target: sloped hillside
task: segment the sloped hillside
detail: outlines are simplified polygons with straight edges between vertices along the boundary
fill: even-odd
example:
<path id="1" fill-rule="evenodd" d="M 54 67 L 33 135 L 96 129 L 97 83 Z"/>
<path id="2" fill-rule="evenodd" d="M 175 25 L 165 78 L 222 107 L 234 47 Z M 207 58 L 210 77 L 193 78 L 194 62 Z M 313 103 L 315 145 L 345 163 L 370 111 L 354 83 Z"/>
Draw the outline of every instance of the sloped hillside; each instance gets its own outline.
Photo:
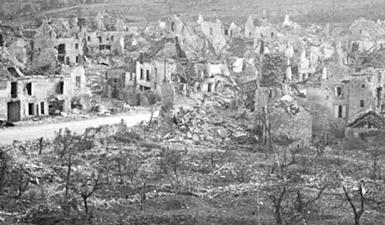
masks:
<path id="1" fill-rule="evenodd" d="M 156 20 L 168 14 L 189 13 L 194 14 L 213 15 L 214 13 L 222 17 L 241 17 L 251 14 L 262 14 L 264 10 L 273 17 L 282 17 L 286 14 L 296 15 L 298 20 L 310 22 L 337 22 L 349 20 L 350 22 L 359 16 L 361 16 L 381 18 L 385 16 L 382 10 L 385 5 L 384 0 L 373 0 L 369 1 L 353 0 L 325 0 L 321 1 L 311 0 L 193 0 L 91 0 L 2 0 L 2 4 L 0 8 L 0 18 L 3 22 L 23 18 L 26 20 L 36 18 L 34 17 L 55 16 L 55 12 L 60 13 L 66 12 L 71 14 L 76 13 L 80 10 L 115 10 L 119 9 L 133 16 L 142 16 L 150 20 Z"/>

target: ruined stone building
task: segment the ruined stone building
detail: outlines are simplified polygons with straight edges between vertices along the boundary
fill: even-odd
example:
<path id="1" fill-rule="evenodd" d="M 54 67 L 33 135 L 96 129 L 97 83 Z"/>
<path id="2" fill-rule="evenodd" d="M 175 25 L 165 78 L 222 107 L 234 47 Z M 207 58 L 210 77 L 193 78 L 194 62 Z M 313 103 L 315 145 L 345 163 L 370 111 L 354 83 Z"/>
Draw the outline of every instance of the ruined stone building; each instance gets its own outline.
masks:
<path id="1" fill-rule="evenodd" d="M 86 43 L 87 47 L 93 50 L 93 52 L 98 52 L 104 54 L 119 54 L 117 55 L 123 54 L 125 46 L 125 37 L 126 33 L 125 32 L 115 31 L 106 31 L 104 32 L 88 32 L 86 36 Z"/>
<path id="2" fill-rule="evenodd" d="M 49 22 L 51 21 L 43 21 L 42 25 L 38 28 L 30 43 L 32 51 L 32 60 L 38 65 L 40 61 L 51 60 L 56 60 L 61 63 L 68 65 L 77 65 L 82 63 L 84 55 L 83 48 L 83 40 L 80 31 L 79 27 L 71 27 L 65 24 L 65 22 L 61 21 L 54 23 Z M 50 58 L 53 53 L 56 57 L 54 59 Z"/>
<path id="3" fill-rule="evenodd" d="M 16 69 L 11 67 L 0 70 L 0 75 L 1 79 L 0 84 L 0 118 L 6 120 L 14 122 L 41 116 L 56 115 L 65 112 L 69 112 L 71 109 L 71 103 L 74 98 L 83 94 L 86 93 L 85 86 L 85 77 L 83 68 L 72 68 L 60 75 L 43 76 L 43 75 L 26 76 Z"/>
<path id="4" fill-rule="evenodd" d="M 177 66 L 177 61 L 170 59 L 163 60 L 159 59 L 152 59 L 150 60 L 137 61 L 136 68 L 136 72 L 137 86 L 140 91 L 156 91 L 154 92 L 160 91 L 160 85 L 163 83 L 172 83 L 172 75 L 176 72 Z"/>
<path id="5" fill-rule="evenodd" d="M 81 39 L 72 37 L 70 38 L 61 38 L 56 40 L 55 47 L 57 50 L 58 57 L 58 61 L 64 64 L 69 65 L 78 65 L 82 63 L 83 61 L 84 54 L 83 49 L 83 42 Z"/>
<path id="6" fill-rule="evenodd" d="M 226 37 L 233 38 L 238 38 L 242 37 L 243 33 L 242 32 L 242 27 L 235 23 L 236 22 L 231 22 L 230 25 L 225 25 L 225 29 L 224 32 Z"/>
<path id="7" fill-rule="evenodd" d="M 173 16 L 172 20 L 170 22 L 170 26 L 171 36 L 176 37 L 188 58 L 195 58 L 196 56 L 196 51 L 200 52 L 202 48 L 204 41 L 198 34 L 199 33 L 197 28 L 187 22 L 186 22 L 179 16 Z"/>
<path id="8" fill-rule="evenodd" d="M 339 119 L 346 122 L 357 115 L 365 112 L 372 111 L 379 113 L 383 113 L 385 108 L 384 103 L 384 95 L 383 90 L 385 85 L 384 80 L 385 76 L 384 71 L 378 70 L 367 70 L 369 71 L 351 74 L 343 80 L 332 79 L 321 79 L 320 86 L 312 87 L 308 87 L 306 90 L 306 95 L 309 100 L 320 107 L 322 107 L 318 110 L 323 110 L 327 117 L 331 119 Z"/>
<path id="9" fill-rule="evenodd" d="M 212 20 L 205 20 L 201 21 L 200 26 L 200 28 L 205 37 L 210 41 L 217 55 L 218 54 L 227 46 L 227 44 L 224 29 L 222 23 L 219 19 L 216 19 Z"/>
<path id="10" fill-rule="evenodd" d="M 125 101 L 129 101 L 131 96 L 135 93 L 136 85 L 136 78 L 135 67 L 124 67 L 122 68 L 115 68 L 107 71 L 105 76 L 105 82 L 103 90 L 103 96 L 121 100 Z"/>
<path id="11" fill-rule="evenodd" d="M 256 24 L 258 24 L 256 19 L 255 16 L 249 16 L 245 24 L 244 33 L 244 37 L 248 39 L 250 39 L 254 38 L 255 27 L 258 25 Z"/>
<path id="12" fill-rule="evenodd" d="M 366 18 L 360 18 L 356 20 L 350 25 L 349 30 L 352 36 L 357 39 L 366 40 L 371 40 L 380 39 L 384 37 L 385 35 L 385 29 L 380 25 L 378 25 L 375 21 L 364 19 Z"/>

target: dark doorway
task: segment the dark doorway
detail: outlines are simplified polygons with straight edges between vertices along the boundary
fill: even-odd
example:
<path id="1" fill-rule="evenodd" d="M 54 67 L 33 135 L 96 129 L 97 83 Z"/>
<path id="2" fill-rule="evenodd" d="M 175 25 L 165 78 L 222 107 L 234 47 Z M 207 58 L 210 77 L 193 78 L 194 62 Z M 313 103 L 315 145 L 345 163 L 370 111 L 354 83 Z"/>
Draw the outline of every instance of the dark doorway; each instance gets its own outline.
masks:
<path id="1" fill-rule="evenodd" d="M 119 91 L 116 85 L 113 86 L 112 94 L 112 98 L 119 99 Z"/>
<path id="2" fill-rule="evenodd" d="M 41 115 L 44 115 L 45 113 L 45 104 L 46 103 L 42 102 L 40 104 L 40 111 Z"/>
<path id="3" fill-rule="evenodd" d="M 344 106 L 340 105 L 338 107 L 338 118 L 343 118 L 344 117 L 343 112 L 343 107 Z"/>
<path id="4" fill-rule="evenodd" d="M 7 119 L 8 121 L 12 122 L 16 122 L 21 120 L 20 109 L 20 101 L 16 101 L 14 102 L 8 102 Z"/>
<path id="5" fill-rule="evenodd" d="M 29 103 L 28 106 L 28 115 L 32 116 L 33 114 L 34 116 L 34 103 Z"/>
<path id="6" fill-rule="evenodd" d="M 4 35 L 0 34 L 0 47 L 3 47 L 4 45 L 4 41 L 3 36 Z"/>

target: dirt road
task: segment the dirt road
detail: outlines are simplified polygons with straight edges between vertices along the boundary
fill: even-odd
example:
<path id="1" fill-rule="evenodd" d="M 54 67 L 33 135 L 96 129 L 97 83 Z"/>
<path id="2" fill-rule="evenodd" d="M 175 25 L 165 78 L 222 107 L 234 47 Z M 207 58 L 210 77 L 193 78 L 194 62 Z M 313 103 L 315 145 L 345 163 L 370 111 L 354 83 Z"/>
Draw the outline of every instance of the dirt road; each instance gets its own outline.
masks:
<path id="1" fill-rule="evenodd" d="M 128 126 L 132 126 L 137 124 L 144 120 L 145 121 L 149 120 L 151 116 L 151 112 L 140 112 L 140 114 L 126 115 L 115 116 L 100 118 L 95 118 L 87 120 L 68 122 L 64 122 L 48 124 L 41 124 L 33 126 L 21 127 L 13 127 L 2 129 L 0 129 L 0 145 L 4 145 L 11 144 L 15 140 L 24 141 L 37 139 L 42 137 L 46 139 L 53 138 L 58 130 L 67 128 L 74 132 L 79 133 L 84 132 L 86 128 L 91 127 L 97 127 L 102 125 L 113 124 L 117 124 L 124 120 Z"/>

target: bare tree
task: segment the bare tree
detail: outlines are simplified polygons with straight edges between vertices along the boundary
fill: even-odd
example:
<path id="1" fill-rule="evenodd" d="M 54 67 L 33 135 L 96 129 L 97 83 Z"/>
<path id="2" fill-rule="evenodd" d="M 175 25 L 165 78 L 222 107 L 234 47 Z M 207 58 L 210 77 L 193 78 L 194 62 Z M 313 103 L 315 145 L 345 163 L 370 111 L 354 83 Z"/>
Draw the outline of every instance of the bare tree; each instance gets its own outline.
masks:
<path id="1" fill-rule="evenodd" d="M 78 162 L 78 156 L 81 152 L 85 150 L 90 149 L 92 142 L 85 137 L 74 134 L 69 130 L 67 128 L 64 132 L 60 130 L 54 140 L 55 151 L 57 154 L 61 163 L 66 167 L 66 171 L 64 177 L 65 183 L 64 188 L 65 186 L 65 192 L 63 198 L 65 206 L 68 206 L 69 200 L 69 194 L 71 183 L 72 170 L 74 165 Z M 67 207 L 68 211 L 70 209 Z"/>
<path id="2" fill-rule="evenodd" d="M 362 184 L 359 184 L 358 190 L 359 198 L 359 206 L 356 206 L 346 187 L 344 185 L 342 186 L 346 200 L 349 204 L 353 212 L 354 220 L 355 225 L 360 225 L 360 220 L 365 211 L 365 204 L 366 200 L 364 194 Z"/>

